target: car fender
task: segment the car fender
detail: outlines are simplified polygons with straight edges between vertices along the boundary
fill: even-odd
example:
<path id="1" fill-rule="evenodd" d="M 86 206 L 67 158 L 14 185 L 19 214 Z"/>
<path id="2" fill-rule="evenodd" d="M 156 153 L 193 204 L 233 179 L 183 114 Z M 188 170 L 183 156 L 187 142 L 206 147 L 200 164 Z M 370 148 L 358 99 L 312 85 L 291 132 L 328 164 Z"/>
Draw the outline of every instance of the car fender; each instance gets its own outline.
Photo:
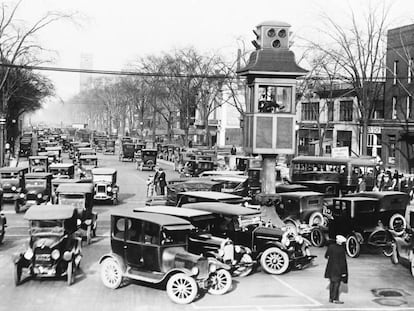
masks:
<path id="1" fill-rule="evenodd" d="M 122 270 L 124 274 L 127 269 L 127 267 L 122 257 L 114 253 L 110 253 L 102 256 L 99 260 L 99 264 L 101 264 L 104 260 L 108 258 L 112 258 L 114 260 L 119 264 L 122 269 Z"/>
<path id="2" fill-rule="evenodd" d="M 209 264 L 215 264 L 217 267 L 217 269 L 222 269 L 229 270 L 232 268 L 228 265 L 223 263 L 216 259 L 212 257 L 208 257 L 207 259 Z"/>

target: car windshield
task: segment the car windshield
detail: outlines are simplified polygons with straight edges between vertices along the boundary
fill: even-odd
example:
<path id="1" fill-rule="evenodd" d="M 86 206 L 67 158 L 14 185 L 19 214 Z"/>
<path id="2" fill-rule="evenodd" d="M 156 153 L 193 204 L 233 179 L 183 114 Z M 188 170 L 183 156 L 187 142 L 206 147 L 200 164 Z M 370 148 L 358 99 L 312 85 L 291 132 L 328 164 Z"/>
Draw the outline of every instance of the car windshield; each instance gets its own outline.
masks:
<path id="1" fill-rule="evenodd" d="M 163 230 L 161 236 L 161 244 L 164 245 L 186 244 L 188 236 L 188 231 L 180 230 Z"/>
<path id="2" fill-rule="evenodd" d="M 10 179 L 17 178 L 17 174 L 13 173 L 2 173 L 1 175 L 1 179 Z"/>
<path id="3" fill-rule="evenodd" d="M 254 226 L 262 224 L 261 218 L 261 214 L 252 214 L 254 215 L 250 215 L 240 216 L 238 217 L 238 221 L 240 228 L 246 228 L 246 227 L 254 225 Z"/>
<path id="4" fill-rule="evenodd" d="M 27 179 L 26 182 L 26 187 L 46 187 L 46 180 L 38 179 Z"/>
<path id="5" fill-rule="evenodd" d="M 71 205 L 78 208 L 84 208 L 85 206 L 85 199 L 84 195 L 78 194 L 63 194 L 65 195 L 60 194 L 59 197 L 59 203 L 63 205 Z"/>
<path id="6" fill-rule="evenodd" d="M 93 181 L 96 182 L 101 181 L 105 182 L 112 183 L 112 175 L 93 175 Z"/>
<path id="7" fill-rule="evenodd" d="M 62 235 L 64 232 L 63 220 L 32 220 L 30 226 L 30 235 L 36 236 L 37 235 Z"/>
<path id="8" fill-rule="evenodd" d="M 88 166 L 86 165 L 93 166 L 91 165 L 96 166 L 97 166 L 97 160 L 91 159 L 81 159 L 81 165 L 84 166 Z"/>

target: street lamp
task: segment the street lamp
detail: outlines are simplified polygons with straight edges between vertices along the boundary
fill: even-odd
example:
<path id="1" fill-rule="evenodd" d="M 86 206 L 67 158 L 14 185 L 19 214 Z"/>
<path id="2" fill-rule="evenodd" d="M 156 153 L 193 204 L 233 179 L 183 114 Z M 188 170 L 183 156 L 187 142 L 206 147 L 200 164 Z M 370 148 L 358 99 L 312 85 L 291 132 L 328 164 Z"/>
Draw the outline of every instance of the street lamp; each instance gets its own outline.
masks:
<path id="1" fill-rule="evenodd" d="M 4 166 L 4 160 L 5 150 L 4 145 L 5 147 L 4 140 L 4 133 L 6 121 L 5 115 L 4 114 L 0 114 L 0 165 L 1 167 Z"/>

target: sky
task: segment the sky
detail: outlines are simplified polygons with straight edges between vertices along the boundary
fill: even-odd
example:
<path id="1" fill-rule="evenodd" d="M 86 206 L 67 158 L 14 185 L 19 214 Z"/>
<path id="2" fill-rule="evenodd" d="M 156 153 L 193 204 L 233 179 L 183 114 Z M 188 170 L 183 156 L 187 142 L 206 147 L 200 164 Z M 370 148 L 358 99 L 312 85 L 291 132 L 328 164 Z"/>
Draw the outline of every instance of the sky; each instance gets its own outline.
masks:
<path id="1" fill-rule="evenodd" d="M 61 67 L 80 68 L 80 54 L 87 53 L 93 56 L 93 69 L 121 70 L 128 63 L 138 58 L 153 54 L 159 54 L 182 48 L 193 47 L 202 53 L 218 53 L 230 58 L 235 54 L 238 46 L 237 41 L 240 37 L 248 42 L 254 39 L 253 28 L 262 21 L 275 20 L 289 23 L 295 36 L 321 41 L 322 15 L 328 15 L 340 24 L 348 22 L 351 9 L 357 14 L 362 14 L 369 6 L 376 7 L 383 4 L 383 0 L 292 0 L 286 1 L 274 0 L 141 0 L 23 0 L 16 15 L 24 23 L 30 24 L 49 11 L 57 11 L 74 14 L 74 20 L 61 20 L 44 29 L 36 35 L 36 39 L 47 51 L 44 56 L 53 60 L 46 65 Z M 44 72 L 55 84 L 57 95 L 56 101 L 64 102 L 79 91 L 79 74 L 71 73 L 56 73 Z M 414 0 L 385 0 L 387 5 L 392 3 L 389 15 L 390 28 L 414 23 Z M 16 2 L 5 1 L 8 6 Z"/>

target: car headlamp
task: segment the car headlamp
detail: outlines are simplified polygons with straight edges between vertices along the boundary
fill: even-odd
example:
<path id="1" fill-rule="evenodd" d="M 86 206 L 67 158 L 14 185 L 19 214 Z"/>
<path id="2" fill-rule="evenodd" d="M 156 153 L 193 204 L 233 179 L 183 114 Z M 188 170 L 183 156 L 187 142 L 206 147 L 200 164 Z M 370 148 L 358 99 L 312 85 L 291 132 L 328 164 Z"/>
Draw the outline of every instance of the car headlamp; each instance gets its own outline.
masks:
<path id="1" fill-rule="evenodd" d="M 217 268 L 218 267 L 214 264 L 210 264 L 209 268 L 209 272 L 212 273 L 216 272 Z"/>
<path id="2" fill-rule="evenodd" d="M 300 244 L 304 243 L 303 242 L 303 237 L 301 235 L 297 235 L 296 237 L 295 235 L 295 241 Z"/>
<path id="3" fill-rule="evenodd" d="M 63 255 L 63 259 L 66 261 L 70 261 L 72 259 L 72 255 L 70 251 L 65 251 Z"/>
<path id="4" fill-rule="evenodd" d="M 24 193 L 20 193 L 20 198 L 24 198 L 25 196 L 25 194 Z"/>
<path id="5" fill-rule="evenodd" d="M 235 248 L 234 247 L 236 253 L 240 253 L 241 251 L 241 247 L 238 245 L 236 245 Z"/>
<path id="6" fill-rule="evenodd" d="M 191 273 L 194 275 L 198 275 L 199 271 L 198 267 L 194 267 L 191 269 Z"/>
<path id="7" fill-rule="evenodd" d="M 33 256 L 33 250 L 30 248 L 28 248 L 24 254 L 24 258 L 27 260 L 31 260 Z"/>
<path id="8" fill-rule="evenodd" d="M 112 191 L 112 187 L 108 186 L 107 189 L 107 191 Z"/>
<path id="9" fill-rule="evenodd" d="M 86 225 L 91 225 L 92 221 L 92 219 L 87 219 L 84 221 Z"/>
<path id="10" fill-rule="evenodd" d="M 52 259 L 57 260 L 60 256 L 60 251 L 58 249 L 54 249 L 51 254 Z"/>
<path id="11" fill-rule="evenodd" d="M 11 189 L 12 191 L 16 191 L 17 188 L 14 186 L 12 186 Z"/>
<path id="12" fill-rule="evenodd" d="M 42 194 L 40 192 L 38 195 L 37 193 L 37 198 L 40 199 L 42 198 Z"/>

